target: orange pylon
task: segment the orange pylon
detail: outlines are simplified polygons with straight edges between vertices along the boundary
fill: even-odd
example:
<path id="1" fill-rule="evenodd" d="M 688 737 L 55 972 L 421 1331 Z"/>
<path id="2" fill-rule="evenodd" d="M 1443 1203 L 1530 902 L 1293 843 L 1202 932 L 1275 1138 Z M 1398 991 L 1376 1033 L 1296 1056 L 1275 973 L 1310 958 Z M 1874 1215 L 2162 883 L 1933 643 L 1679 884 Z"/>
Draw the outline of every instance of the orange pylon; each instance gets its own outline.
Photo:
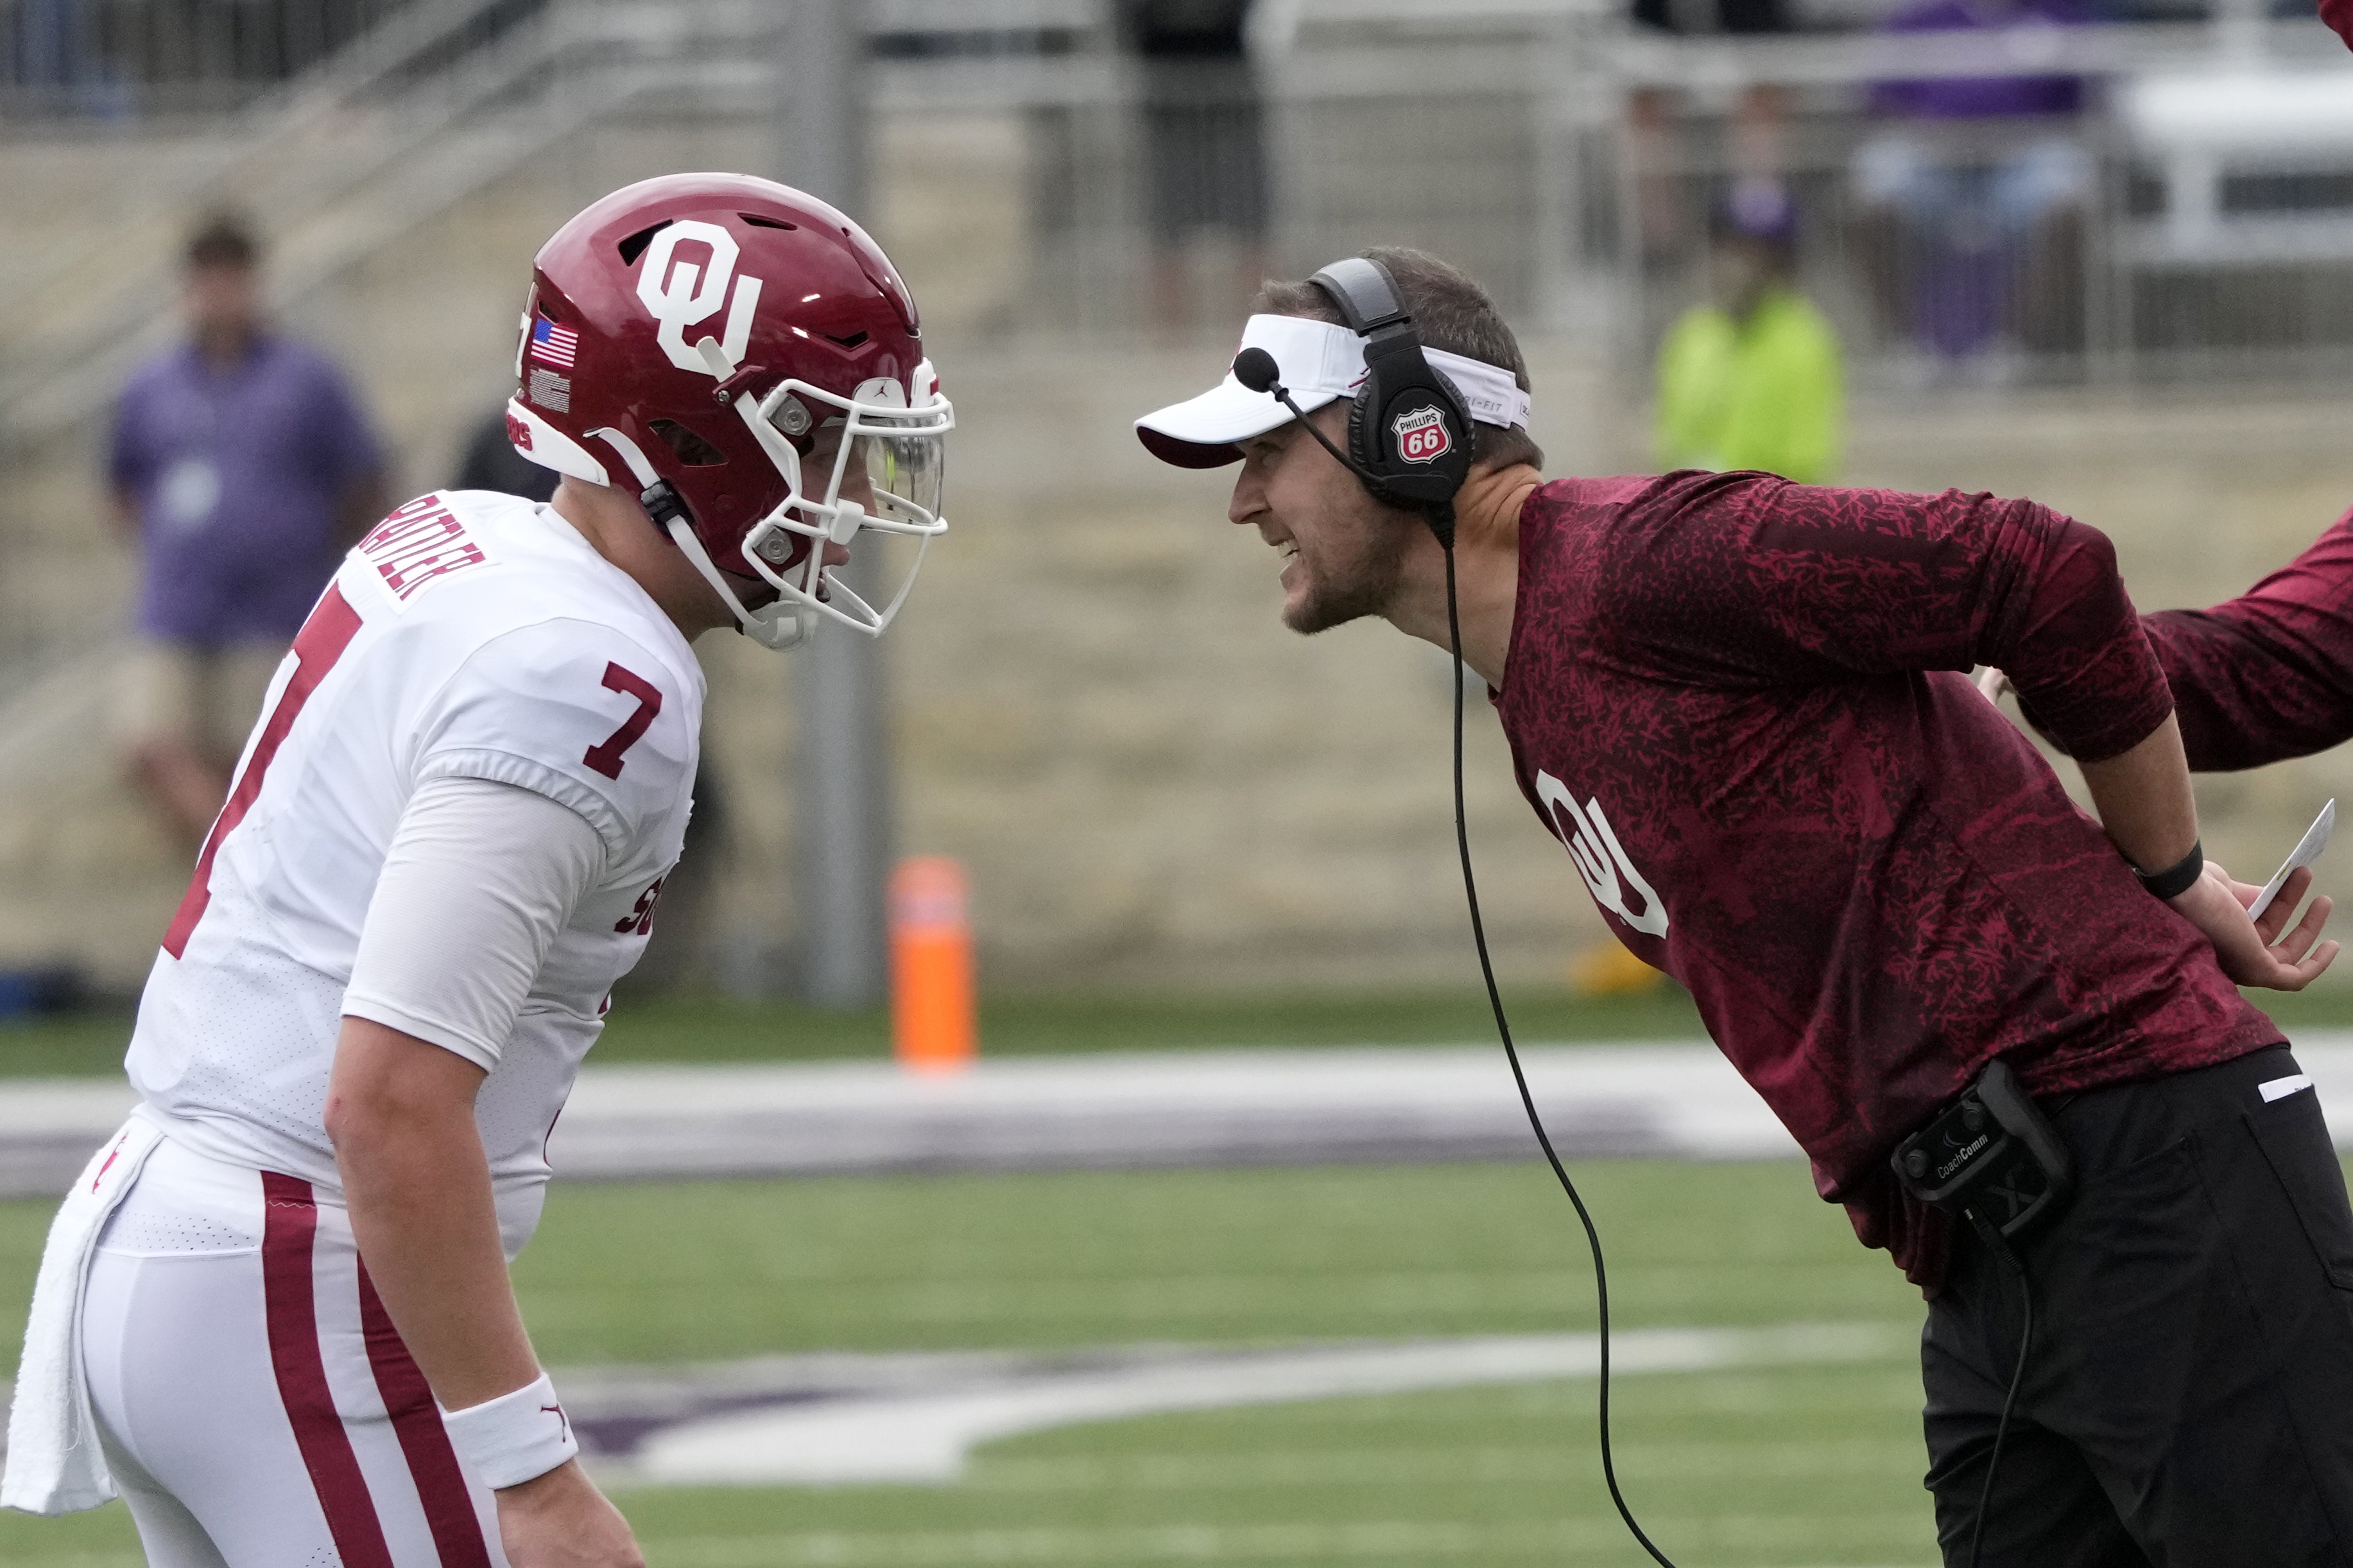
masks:
<path id="1" fill-rule="evenodd" d="M 924 1072 L 953 1072 L 967 1067 L 977 1054 L 974 964 L 965 874 L 958 861 L 944 857 L 916 857 L 901 861 L 892 876 L 890 893 L 894 1054 L 903 1068 Z"/>

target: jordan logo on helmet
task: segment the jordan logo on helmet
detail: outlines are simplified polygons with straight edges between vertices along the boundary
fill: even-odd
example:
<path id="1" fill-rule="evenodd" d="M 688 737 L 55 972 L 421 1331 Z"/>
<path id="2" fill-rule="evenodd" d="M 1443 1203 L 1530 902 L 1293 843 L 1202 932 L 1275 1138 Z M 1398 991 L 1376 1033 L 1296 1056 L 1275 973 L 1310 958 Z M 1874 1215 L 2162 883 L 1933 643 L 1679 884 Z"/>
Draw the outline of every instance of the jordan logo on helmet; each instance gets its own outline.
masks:
<path id="1" fill-rule="evenodd" d="M 1400 415 L 1390 423 L 1398 454 L 1404 461 L 1419 464 L 1435 461 L 1451 449 L 1452 442 L 1442 410 L 1435 405 L 1427 405 Z"/>
<path id="2" fill-rule="evenodd" d="M 734 271 L 740 253 L 736 239 L 721 226 L 695 220 L 678 220 L 666 225 L 655 235 L 643 256 L 637 286 L 637 296 L 660 325 L 656 339 L 671 363 L 680 369 L 704 374 L 717 374 L 693 345 L 709 333 L 696 333 L 691 342 L 685 331 L 714 316 L 725 302 L 728 310 L 720 348 L 730 368 L 742 365 L 764 280 L 748 275 L 737 278 Z M 678 255 L 681 245 L 691 246 L 684 257 Z"/>

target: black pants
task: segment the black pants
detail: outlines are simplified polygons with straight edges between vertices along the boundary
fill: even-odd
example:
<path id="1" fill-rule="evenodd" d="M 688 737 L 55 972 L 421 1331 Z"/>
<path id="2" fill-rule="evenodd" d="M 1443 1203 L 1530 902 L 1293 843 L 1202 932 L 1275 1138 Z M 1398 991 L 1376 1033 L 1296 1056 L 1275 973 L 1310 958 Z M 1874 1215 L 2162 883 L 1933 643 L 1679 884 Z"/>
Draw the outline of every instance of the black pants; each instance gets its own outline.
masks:
<path id="1" fill-rule="evenodd" d="M 2021 1251 L 2033 1300 L 2032 1343 L 1986 1515 L 1984 1568 L 2244 1568 L 2353 1564 L 2353 1208 L 2313 1089 L 2263 1100 L 2259 1087 L 2300 1072 L 2284 1046 L 2216 1067 L 2077 1097 L 2053 1118 L 2077 1165 L 2078 1190 L 2065 1212 Z M 2021 1322 L 2019 1282 L 1961 1226 L 1947 1286 L 1932 1305 L 1923 1339 L 1926 1429 L 1939 1541 L 1947 1565 L 1966 1565 L 1999 1415 L 2018 1354 Z"/>

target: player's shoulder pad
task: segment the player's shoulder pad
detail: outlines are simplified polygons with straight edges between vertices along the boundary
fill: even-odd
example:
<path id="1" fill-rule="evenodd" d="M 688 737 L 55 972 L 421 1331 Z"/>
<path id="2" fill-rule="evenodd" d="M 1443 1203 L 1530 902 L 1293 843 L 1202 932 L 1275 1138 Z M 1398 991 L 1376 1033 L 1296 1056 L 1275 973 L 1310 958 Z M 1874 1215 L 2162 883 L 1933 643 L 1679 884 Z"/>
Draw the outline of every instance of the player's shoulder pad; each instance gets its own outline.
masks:
<path id="1" fill-rule="evenodd" d="M 618 628 L 586 619 L 558 616 L 539 619 L 490 637 L 470 651 L 420 717 L 413 782 L 448 776 L 483 778 L 532 789 L 579 812 L 596 826 L 617 865 L 682 834 L 697 759 L 702 677 L 690 657 L 684 668 Z"/>

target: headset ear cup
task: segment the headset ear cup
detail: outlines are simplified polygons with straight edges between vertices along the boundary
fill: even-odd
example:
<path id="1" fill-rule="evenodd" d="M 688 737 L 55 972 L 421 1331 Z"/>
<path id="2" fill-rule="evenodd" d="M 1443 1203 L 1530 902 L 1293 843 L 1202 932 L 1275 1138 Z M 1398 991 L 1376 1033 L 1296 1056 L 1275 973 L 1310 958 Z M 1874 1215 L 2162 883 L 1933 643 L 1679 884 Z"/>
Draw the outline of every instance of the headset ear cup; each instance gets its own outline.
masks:
<path id="1" fill-rule="evenodd" d="M 1351 403 L 1347 426 L 1347 448 L 1359 466 L 1378 479 L 1385 479 L 1394 470 L 1378 435 L 1377 382 L 1369 377 Z"/>
<path id="2" fill-rule="evenodd" d="M 1349 406 L 1346 449 L 1358 468 L 1358 480 L 1374 499 L 1388 506 L 1410 509 L 1417 503 L 1398 494 L 1390 483 L 1400 469 L 1381 431 L 1378 377 L 1369 377 Z"/>
<path id="3" fill-rule="evenodd" d="M 1454 398 L 1448 413 L 1450 434 L 1453 438 L 1452 447 L 1441 462 L 1441 468 L 1449 476 L 1453 489 L 1458 492 L 1467 481 L 1474 449 L 1475 433 L 1464 414 L 1464 406 L 1459 398 Z"/>

